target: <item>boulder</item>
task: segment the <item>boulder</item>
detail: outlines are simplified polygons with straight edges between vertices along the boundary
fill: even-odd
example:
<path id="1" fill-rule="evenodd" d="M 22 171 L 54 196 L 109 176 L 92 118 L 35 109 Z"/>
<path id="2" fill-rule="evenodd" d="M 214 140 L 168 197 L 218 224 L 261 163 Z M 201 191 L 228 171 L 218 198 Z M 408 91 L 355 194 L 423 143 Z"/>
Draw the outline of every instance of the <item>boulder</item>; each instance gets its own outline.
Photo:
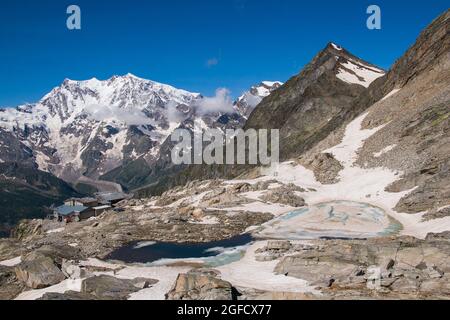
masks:
<path id="1" fill-rule="evenodd" d="M 80 252 L 80 248 L 74 247 L 67 245 L 56 245 L 45 245 L 35 250 L 35 252 L 51 258 L 57 263 L 55 264 L 61 265 L 64 259 L 67 260 L 78 260 L 82 258 Z"/>
<path id="2" fill-rule="evenodd" d="M 261 248 L 256 251 L 256 257 L 255 255 L 256 260 L 260 262 L 271 261 L 278 259 L 282 257 L 288 253 L 292 249 L 292 245 L 289 241 L 277 240 L 269 241 L 265 247 Z"/>
<path id="3" fill-rule="evenodd" d="M 237 183 L 239 184 L 235 184 L 230 187 L 229 192 L 234 193 L 246 193 L 254 190 L 251 184 L 247 183 Z"/>
<path id="4" fill-rule="evenodd" d="M 181 215 L 188 215 L 192 214 L 192 213 L 194 210 L 194 208 L 188 205 L 186 206 L 180 206 L 178 209 L 178 213 Z"/>
<path id="5" fill-rule="evenodd" d="M 194 210 L 193 210 L 192 214 L 193 218 L 195 218 L 197 220 L 201 220 L 205 215 L 203 210 L 199 208 L 198 208 Z"/>
<path id="6" fill-rule="evenodd" d="M 91 275 L 84 269 L 83 269 L 73 261 L 67 260 L 64 259 L 61 266 L 61 269 L 64 275 L 68 278 L 76 280 L 77 279 L 87 278 L 87 277 Z"/>
<path id="7" fill-rule="evenodd" d="M 272 190 L 268 191 L 266 194 L 260 197 L 261 200 L 266 202 L 284 204 L 296 208 L 305 206 L 305 201 L 301 196 L 296 195 L 294 191 L 282 187 Z"/>
<path id="8" fill-rule="evenodd" d="M 344 168 L 340 162 L 334 158 L 333 154 L 329 153 L 320 153 L 315 155 L 310 159 L 305 160 L 301 161 L 305 166 L 313 171 L 316 179 L 323 184 L 334 184 L 339 182 L 339 174 Z"/>
<path id="9" fill-rule="evenodd" d="M 145 289 L 149 288 L 158 282 L 158 280 L 145 278 L 136 278 L 132 280 L 133 285 L 140 289 Z"/>
<path id="10" fill-rule="evenodd" d="M 267 250 L 275 250 L 286 251 L 290 250 L 292 246 L 290 242 L 289 241 L 285 241 L 279 240 L 281 241 L 268 241 L 267 247 Z"/>
<path id="11" fill-rule="evenodd" d="M 210 274 L 192 273 L 180 274 L 179 275 L 172 289 L 166 296 L 167 300 L 234 300 L 233 286 L 228 282 L 221 280 Z"/>
<path id="12" fill-rule="evenodd" d="M 15 271 L 17 278 L 21 281 L 28 287 L 34 289 L 39 289 L 48 287 L 59 283 L 66 279 L 65 275 L 63 273 L 58 267 L 55 262 L 51 257 L 46 256 L 41 253 L 33 252 L 25 257 L 19 265 L 15 267 Z"/>
<path id="13" fill-rule="evenodd" d="M 124 279 L 119 279 L 111 276 L 105 275 L 100 275 L 89 278 L 83 281 L 81 293 L 92 295 L 99 299 L 104 300 L 126 300 L 131 294 L 140 290 L 157 282 L 156 280 L 150 279 L 146 279 L 140 278 L 132 280 Z"/>

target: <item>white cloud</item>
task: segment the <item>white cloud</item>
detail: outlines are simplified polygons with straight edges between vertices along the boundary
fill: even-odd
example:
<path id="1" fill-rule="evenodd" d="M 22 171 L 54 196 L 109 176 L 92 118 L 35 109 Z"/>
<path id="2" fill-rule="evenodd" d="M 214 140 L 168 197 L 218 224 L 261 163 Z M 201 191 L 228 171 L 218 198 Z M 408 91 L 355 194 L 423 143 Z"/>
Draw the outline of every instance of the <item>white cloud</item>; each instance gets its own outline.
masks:
<path id="1" fill-rule="evenodd" d="M 132 125 L 154 125 L 154 121 L 146 116 L 142 111 L 137 108 L 121 108 L 116 106 L 92 104 L 85 107 L 85 111 L 93 119 L 97 121 L 110 122 L 112 121 L 121 122 L 129 126 Z M 198 115 L 202 115 L 218 113 L 234 113 L 233 100 L 228 89 L 224 88 L 220 88 L 215 91 L 215 96 L 211 97 L 205 97 L 195 100 L 192 105 Z M 166 115 L 170 123 L 171 122 L 179 122 L 185 119 L 185 115 L 177 109 L 178 104 L 174 102 L 168 102 L 166 110 Z"/>
<path id="2" fill-rule="evenodd" d="M 143 112 L 135 108 L 131 109 L 124 109 L 117 106 L 93 105 L 88 105 L 85 110 L 94 120 L 99 121 L 106 121 L 104 122 L 113 121 L 119 121 L 124 123 L 128 125 L 145 125 L 152 124 L 152 120 L 147 117 Z"/>
<path id="3" fill-rule="evenodd" d="M 185 117 L 182 112 L 180 112 L 177 108 L 179 105 L 175 102 L 170 100 L 166 107 L 167 113 L 167 118 L 169 122 L 181 122 Z"/>
<path id="4" fill-rule="evenodd" d="M 198 114 L 202 115 L 221 112 L 226 113 L 230 113 L 234 112 L 233 106 L 233 102 L 228 89 L 224 88 L 217 89 L 214 97 L 205 97 L 196 101 L 194 105 Z"/>

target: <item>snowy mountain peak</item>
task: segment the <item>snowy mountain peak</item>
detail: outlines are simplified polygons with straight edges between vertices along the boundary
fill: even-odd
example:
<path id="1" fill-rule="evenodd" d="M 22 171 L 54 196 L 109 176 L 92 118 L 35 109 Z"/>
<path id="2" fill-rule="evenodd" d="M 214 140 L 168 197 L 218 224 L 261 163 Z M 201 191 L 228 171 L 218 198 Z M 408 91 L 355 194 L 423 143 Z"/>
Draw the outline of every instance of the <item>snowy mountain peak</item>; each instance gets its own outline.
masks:
<path id="1" fill-rule="evenodd" d="M 258 85 L 252 86 L 249 91 L 240 96 L 235 103 L 235 108 L 240 114 L 246 118 L 248 118 L 251 113 L 262 100 L 266 97 L 270 95 L 273 91 L 277 89 L 283 85 L 283 83 L 279 81 L 263 81 Z"/>
<path id="2" fill-rule="evenodd" d="M 199 97 L 199 93 L 193 93 L 164 84 L 140 78 L 130 74 L 122 76 L 114 76 L 107 80 L 99 80 L 96 78 L 82 81 L 78 81 L 66 79 L 60 86 L 54 89 L 40 101 L 41 105 L 48 108 L 52 117 L 58 116 L 62 122 L 64 122 L 76 115 L 85 111 L 90 106 L 105 106 L 110 108 L 133 109 L 150 112 L 156 109 L 164 109 L 169 102 L 179 104 L 188 104 L 194 99 Z"/>
<path id="3" fill-rule="evenodd" d="M 131 73 L 127 73 L 124 77 L 129 78 L 138 79 L 145 80 L 141 78 L 136 76 L 137 75 L 135 75 Z"/>
<path id="4" fill-rule="evenodd" d="M 337 78 L 347 83 L 353 84 L 357 84 L 368 88 L 372 82 L 381 77 L 385 75 L 385 71 L 380 69 L 353 59 L 347 59 L 349 60 L 340 62 L 340 66 L 338 69 Z"/>
<path id="5" fill-rule="evenodd" d="M 164 84 L 127 74 L 123 76 L 114 76 L 106 80 L 94 78 L 82 81 L 67 79 L 42 98 L 38 103 L 5 110 L 0 115 L 0 127 L 15 134 L 23 145 L 33 150 L 33 158 L 41 170 L 48 171 L 69 181 L 82 175 L 96 177 L 113 169 L 125 162 L 147 155 L 165 141 L 175 124 L 171 123 L 171 109 L 192 104 L 201 95 L 183 90 Z"/>
<path id="6" fill-rule="evenodd" d="M 347 83 L 360 85 L 368 88 L 371 83 L 377 79 L 385 75 L 385 71 L 378 67 L 357 57 L 341 46 L 331 41 L 324 50 L 318 55 L 330 56 L 334 58 L 336 62 L 335 69 L 337 78 Z"/>
<path id="7" fill-rule="evenodd" d="M 283 85 L 283 83 L 279 81 L 262 81 L 261 84 L 266 87 L 268 87 L 281 86 Z"/>
<path id="8" fill-rule="evenodd" d="M 332 42 L 330 44 L 333 48 L 334 49 L 340 51 L 344 50 L 343 49 L 342 47 Z"/>

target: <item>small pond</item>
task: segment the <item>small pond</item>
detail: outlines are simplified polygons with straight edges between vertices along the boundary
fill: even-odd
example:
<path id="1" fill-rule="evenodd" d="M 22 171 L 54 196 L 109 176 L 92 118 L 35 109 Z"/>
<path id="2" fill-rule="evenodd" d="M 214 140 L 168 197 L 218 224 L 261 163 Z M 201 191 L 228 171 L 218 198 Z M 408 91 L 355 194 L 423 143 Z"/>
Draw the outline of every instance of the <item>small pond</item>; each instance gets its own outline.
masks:
<path id="1" fill-rule="evenodd" d="M 122 261 L 126 263 L 137 263 L 158 265 L 159 264 L 168 264 L 183 261 L 197 262 L 209 267 L 215 267 L 233 262 L 241 259 L 246 249 L 253 241 L 253 237 L 249 234 L 243 234 L 226 240 L 203 243 L 179 243 L 157 242 L 132 242 L 116 250 L 109 255 L 106 259 L 113 260 Z"/>

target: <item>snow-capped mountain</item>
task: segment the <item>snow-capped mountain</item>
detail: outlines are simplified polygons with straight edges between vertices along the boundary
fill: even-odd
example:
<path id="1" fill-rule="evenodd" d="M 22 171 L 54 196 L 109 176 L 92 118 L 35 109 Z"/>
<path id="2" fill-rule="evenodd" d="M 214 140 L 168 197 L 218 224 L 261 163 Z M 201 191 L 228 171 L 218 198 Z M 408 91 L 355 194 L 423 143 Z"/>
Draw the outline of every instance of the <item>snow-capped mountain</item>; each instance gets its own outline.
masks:
<path id="1" fill-rule="evenodd" d="M 339 63 L 336 76 L 339 79 L 347 83 L 353 84 L 357 84 L 368 88 L 372 82 L 381 77 L 385 75 L 385 71 L 377 67 L 348 54 L 342 47 L 333 43 L 330 43 L 331 48 L 339 52 L 343 52 L 342 56 L 336 54 L 335 58 Z"/>
<path id="2" fill-rule="evenodd" d="M 239 97 L 235 103 L 235 109 L 247 119 L 250 115 L 253 110 L 259 105 L 264 98 L 270 95 L 270 93 L 277 89 L 283 85 L 283 83 L 278 81 L 262 81 L 259 85 L 251 87 L 252 88 Z"/>
<path id="3" fill-rule="evenodd" d="M 118 166 L 124 161 L 128 161 L 143 156 L 152 157 L 151 151 L 161 144 L 178 124 L 172 117 L 173 109 L 190 105 L 194 99 L 200 98 L 199 94 L 177 89 L 170 86 L 139 78 L 129 74 L 121 77 L 116 76 L 106 81 L 94 79 L 83 81 L 66 80 L 58 87 L 54 89 L 35 105 L 22 106 L 15 109 L 7 109 L 0 113 L 0 127 L 16 136 L 20 143 L 32 150 L 34 160 L 41 170 L 51 172 L 58 176 L 70 181 L 82 175 L 96 177 Z"/>
<path id="4" fill-rule="evenodd" d="M 204 127 L 234 128 L 243 126 L 245 122 L 245 115 L 256 106 L 257 99 L 238 107 L 239 103 L 231 104 L 229 112 L 199 110 L 198 104 L 204 99 L 200 94 L 178 89 L 171 86 L 139 78 L 130 74 L 123 76 L 116 76 L 104 81 L 93 79 L 85 81 L 66 80 L 35 104 L 26 105 L 11 109 L 0 110 L 0 149 L 2 153 L 1 162 L 24 161 L 35 163 L 40 170 L 50 172 L 67 181 L 73 182 L 83 176 L 95 179 L 120 166 L 141 158 L 150 164 L 158 160 L 161 146 L 175 129 L 193 121 Z M 265 85 L 254 91 L 256 98 L 270 94 L 270 85 Z"/>

